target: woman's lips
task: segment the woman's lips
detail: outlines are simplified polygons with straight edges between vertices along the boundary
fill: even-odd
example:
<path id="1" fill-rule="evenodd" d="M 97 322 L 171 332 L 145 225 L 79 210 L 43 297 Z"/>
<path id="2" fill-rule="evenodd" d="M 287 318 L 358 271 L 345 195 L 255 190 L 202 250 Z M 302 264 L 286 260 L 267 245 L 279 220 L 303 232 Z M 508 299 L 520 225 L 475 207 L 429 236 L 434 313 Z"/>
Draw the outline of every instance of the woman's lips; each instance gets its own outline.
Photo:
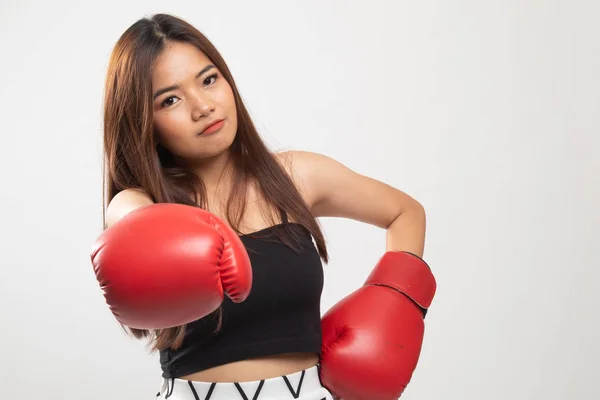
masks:
<path id="1" fill-rule="evenodd" d="M 218 120 L 213 123 L 204 129 L 201 133 L 201 135 L 206 135 L 214 133 L 221 129 L 224 124 L 224 120 Z"/>

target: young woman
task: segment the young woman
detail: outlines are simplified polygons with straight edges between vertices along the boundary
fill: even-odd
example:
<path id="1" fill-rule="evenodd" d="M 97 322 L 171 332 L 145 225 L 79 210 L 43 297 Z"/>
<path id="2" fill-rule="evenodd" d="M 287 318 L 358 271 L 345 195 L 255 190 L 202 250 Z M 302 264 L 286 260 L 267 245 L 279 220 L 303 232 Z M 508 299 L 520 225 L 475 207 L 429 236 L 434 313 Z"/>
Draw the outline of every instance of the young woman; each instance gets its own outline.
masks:
<path id="1" fill-rule="evenodd" d="M 327 156 L 304 151 L 270 152 L 262 141 L 244 105 L 228 67 L 214 46 L 193 25 L 173 16 L 160 14 L 137 21 L 121 36 L 112 53 L 106 79 L 104 129 L 106 207 L 104 211 L 105 231 L 97 238 L 91 260 L 108 304 L 117 319 L 135 338 L 147 338 L 160 356 L 163 381 L 157 399 L 335 399 L 391 399 L 400 396 L 417 364 L 423 336 L 423 318 L 435 292 L 435 279 L 422 258 L 425 232 L 425 214 L 422 206 L 406 193 L 355 172 Z M 321 319 L 320 301 L 323 284 L 322 262 L 328 259 L 324 238 L 316 218 L 325 216 L 350 218 L 387 229 L 387 252 L 382 256 L 364 286 L 341 301 Z"/>

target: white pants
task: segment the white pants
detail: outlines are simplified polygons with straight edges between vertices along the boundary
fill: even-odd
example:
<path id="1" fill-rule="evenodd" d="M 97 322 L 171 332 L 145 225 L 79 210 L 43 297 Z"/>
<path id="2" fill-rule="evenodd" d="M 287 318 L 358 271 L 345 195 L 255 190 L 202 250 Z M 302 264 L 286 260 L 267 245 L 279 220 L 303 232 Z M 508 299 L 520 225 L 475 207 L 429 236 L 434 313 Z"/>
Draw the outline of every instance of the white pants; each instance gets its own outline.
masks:
<path id="1" fill-rule="evenodd" d="M 255 381 L 243 382 L 220 382 L 216 383 L 191 381 L 179 379 L 163 379 L 163 384 L 155 399 L 182 400 L 282 400 L 290 399 L 305 400 L 333 400 L 333 396 L 326 388 L 322 386 L 319 377 L 319 365 L 284 376 Z"/>

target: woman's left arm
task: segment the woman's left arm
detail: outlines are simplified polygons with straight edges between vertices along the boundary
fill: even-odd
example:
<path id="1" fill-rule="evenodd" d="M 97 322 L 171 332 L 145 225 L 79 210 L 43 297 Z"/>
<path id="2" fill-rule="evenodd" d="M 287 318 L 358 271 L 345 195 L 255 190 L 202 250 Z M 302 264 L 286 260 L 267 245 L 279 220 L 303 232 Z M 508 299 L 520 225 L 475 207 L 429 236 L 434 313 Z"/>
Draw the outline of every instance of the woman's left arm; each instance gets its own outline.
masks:
<path id="1" fill-rule="evenodd" d="M 339 217 L 353 219 L 386 229 L 386 251 L 406 251 L 423 258 L 426 224 L 426 218 L 423 206 L 416 200 L 404 192 L 378 180 L 360 174 L 331 158 L 317 153 L 302 151 L 292 151 L 287 154 L 290 158 L 295 179 L 300 185 L 304 197 L 315 217 Z"/>
<path id="2" fill-rule="evenodd" d="M 321 383 L 339 398 L 399 398 L 410 381 L 419 359 L 423 341 L 424 325 L 423 320 L 436 291 L 436 283 L 430 268 L 422 259 L 425 234 L 425 214 L 422 206 L 407 194 L 384 183 L 357 173 L 328 157 L 310 152 L 292 152 L 291 156 L 293 168 L 293 177 L 315 217 L 329 216 L 350 218 L 387 229 L 387 251 L 378 261 L 361 287 L 332 306 L 322 317 Z"/>

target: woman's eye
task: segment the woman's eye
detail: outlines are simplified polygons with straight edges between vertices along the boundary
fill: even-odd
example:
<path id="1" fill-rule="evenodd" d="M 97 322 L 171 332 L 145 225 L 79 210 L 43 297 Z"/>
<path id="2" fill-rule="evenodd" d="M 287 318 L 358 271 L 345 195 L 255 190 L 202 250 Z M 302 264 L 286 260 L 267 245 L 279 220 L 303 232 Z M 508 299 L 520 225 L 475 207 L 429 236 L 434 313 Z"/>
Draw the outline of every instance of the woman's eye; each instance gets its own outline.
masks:
<path id="1" fill-rule="evenodd" d="M 169 100 L 177 98 L 175 96 L 171 96 L 166 99 L 161 103 L 161 107 L 164 107 L 172 105 L 174 103 L 168 104 L 169 102 Z"/>
<path id="2" fill-rule="evenodd" d="M 218 78 L 218 74 L 216 73 L 214 74 L 209 76 L 203 81 L 208 85 L 214 84 Z M 172 96 L 167 98 L 161 103 L 161 107 L 168 107 L 174 104 L 176 104 L 170 100 L 172 100 L 177 98 L 176 96 Z M 211 79 L 215 80 L 211 83 L 210 84 Z"/>
<path id="3" fill-rule="evenodd" d="M 218 76 L 219 75 L 215 73 L 215 74 L 212 75 L 207 77 L 204 81 L 205 82 L 206 82 L 213 78 L 214 78 L 216 82 L 216 80 Z"/>

